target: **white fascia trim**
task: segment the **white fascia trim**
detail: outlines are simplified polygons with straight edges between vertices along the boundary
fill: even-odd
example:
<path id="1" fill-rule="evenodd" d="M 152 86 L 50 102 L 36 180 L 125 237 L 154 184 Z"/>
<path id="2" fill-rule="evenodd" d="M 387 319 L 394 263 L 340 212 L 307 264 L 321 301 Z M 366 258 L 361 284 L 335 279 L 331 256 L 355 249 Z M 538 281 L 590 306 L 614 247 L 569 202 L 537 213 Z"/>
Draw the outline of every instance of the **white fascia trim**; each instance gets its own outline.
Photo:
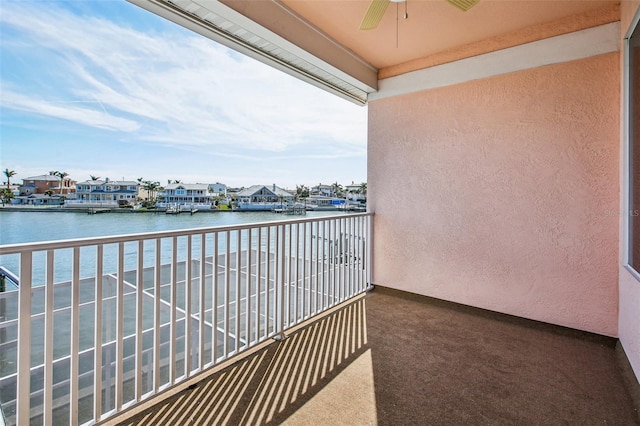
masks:
<path id="1" fill-rule="evenodd" d="M 385 79 L 379 81 L 379 91 L 368 94 L 369 101 L 436 88 L 528 69 L 590 57 L 620 50 L 620 21 L 521 45 L 424 69 Z"/>
<path id="2" fill-rule="evenodd" d="M 366 104 L 366 94 L 374 90 L 367 85 L 317 58 L 307 53 L 305 57 L 314 58 L 312 64 L 320 64 L 316 67 L 325 71 L 332 69 L 339 71 L 333 75 L 344 77 L 344 81 L 348 83 L 353 82 L 352 86 L 363 93 L 362 99 L 333 86 L 329 83 L 304 72 L 267 55 L 257 49 L 240 44 L 212 30 L 203 23 L 191 16 L 179 10 L 174 10 L 162 0 L 127 0 L 127 1 L 212 40 L 238 52 L 271 66 L 274 68 L 342 98 L 360 105 Z M 256 32 L 263 34 L 266 30 L 216 0 L 208 0 L 207 5 L 215 3 L 217 7 L 225 9 L 225 13 L 233 14 L 240 21 L 251 24 Z M 268 32 L 271 38 L 279 37 L 272 33 Z M 215 13 L 222 17 L 225 16 L 217 10 Z M 240 22 L 233 22 L 239 25 Z"/>
<path id="3" fill-rule="evenodd" d="M 219 16 L 242 27 L 254 34 L 278 46 L 284 50 L 335 76 L 357 88 L 366 92 L 371 92 L 376 89 L 369 86 L 337 68 L 329 64 L 258 24 L 250 19 L 216 0 L 190 0 L 194 3 L 209 10 Z"/>

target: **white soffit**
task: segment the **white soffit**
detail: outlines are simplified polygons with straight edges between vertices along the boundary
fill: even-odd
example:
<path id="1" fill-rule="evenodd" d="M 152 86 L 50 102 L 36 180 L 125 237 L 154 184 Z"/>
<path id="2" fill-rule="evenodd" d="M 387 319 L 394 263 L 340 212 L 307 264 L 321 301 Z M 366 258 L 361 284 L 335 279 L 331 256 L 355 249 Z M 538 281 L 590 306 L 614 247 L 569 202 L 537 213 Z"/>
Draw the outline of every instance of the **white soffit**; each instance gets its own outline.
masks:
<path id="1" fill-rule="evenodd" d="M 620 22 L 615 22 L 604 25 L 533 42 L 432 67 L 384 79 L 379 81 L 379 91 L 369 94 L 368 101 L 462 83 L 470 81 L 548 65 L 576 60 L 607 53 L 620 51 Z"/>
<path id="2" fill-rule="evenodd" d="M 357 104 L 364 105 L 367 100 L 367 95 L 375 89 L 316 57 L 281 37 L 262 27 L 216 0 L 128 0 L 128 1 L 193 31 L 302 80 Z"/>

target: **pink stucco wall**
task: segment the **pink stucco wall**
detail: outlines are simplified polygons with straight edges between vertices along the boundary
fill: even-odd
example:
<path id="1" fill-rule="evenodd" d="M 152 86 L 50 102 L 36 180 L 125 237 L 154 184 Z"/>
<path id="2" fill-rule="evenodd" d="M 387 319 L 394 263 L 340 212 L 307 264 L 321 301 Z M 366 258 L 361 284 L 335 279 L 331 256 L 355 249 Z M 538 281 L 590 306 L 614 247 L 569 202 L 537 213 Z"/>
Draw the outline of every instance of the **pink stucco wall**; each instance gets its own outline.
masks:
<path id="1" fill-rule="evenodd" d="M 374 265 L 373 283 L 465 304 L 608 335 L 617 335 L 618 308 L 619 142 L 620 135 L 619 92 L 619 53 L 599 56 L 376 101 L 369 103 L 369 148 L 368 157 L 369 207 L 375 212 Z"/>
<path id="2" fill-rule="evenodd" d="M 621 238 L 620 254 L 619 289 L 619 337 L 629 360 L 635 372 L 636 377 L 640 377 L 640 282 L 636 279 L 622 266 L 624 261 L 622 247 L 623 242 Z M 621 41 L 626 33 L 640 3 L 638 2 L 628 2 L 626 1 L 621 3 Z M 623 75 L 623 62 L 621 57 L 620 66 L 620 74 Z M 621 158 L 625 157 L 621 148 L 620 153 Z M 623 203 L 619 210 L 624 211 Z M 622 234 L 622 221 L 621 223 L 621 236 Z M 621 182 L 624 180 L 621 174 Z M 621 91 L 624 89 L 621 84 Z M 626 219 L 621 215 L 622 220 Z M 623 146 L 622 141 L 620 146 Z"/>

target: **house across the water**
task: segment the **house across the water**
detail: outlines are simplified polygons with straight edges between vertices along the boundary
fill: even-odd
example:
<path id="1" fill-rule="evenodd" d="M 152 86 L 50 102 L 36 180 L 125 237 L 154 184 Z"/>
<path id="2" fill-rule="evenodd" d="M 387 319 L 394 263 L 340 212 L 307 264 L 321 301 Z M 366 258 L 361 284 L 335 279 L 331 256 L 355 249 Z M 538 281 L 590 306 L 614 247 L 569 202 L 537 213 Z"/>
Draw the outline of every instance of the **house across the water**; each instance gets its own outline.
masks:
<path id="1" fill-rule="evenodd" d="M 281 208 L 285 205 L 293 203 L 295 196 L 274 184 L 270 186 L 262 185 L 254 185 L 248 188 L 242 190 L 237 193 L 237 210 L 272 210 L 277 208 Z"/>

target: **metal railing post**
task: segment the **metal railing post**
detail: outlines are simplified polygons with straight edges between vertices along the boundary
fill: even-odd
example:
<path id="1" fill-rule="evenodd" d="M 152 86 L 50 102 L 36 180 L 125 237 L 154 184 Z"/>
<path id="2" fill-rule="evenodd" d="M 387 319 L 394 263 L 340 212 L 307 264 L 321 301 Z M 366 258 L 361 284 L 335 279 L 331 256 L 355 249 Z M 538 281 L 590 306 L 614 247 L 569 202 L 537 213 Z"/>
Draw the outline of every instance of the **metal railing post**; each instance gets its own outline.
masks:
<path id="1" fill-rule="evenodd" d="M 17 385 L 16 420 L 16 424 L 30 424 L 30 403 L 31 399 L 30 392 L 31 336 L 31 298 L 32 276 L 32 251 L 27 251 L 20 254 L 20 277 L 18 319 L 19 317 L 18 329 Z"/>

